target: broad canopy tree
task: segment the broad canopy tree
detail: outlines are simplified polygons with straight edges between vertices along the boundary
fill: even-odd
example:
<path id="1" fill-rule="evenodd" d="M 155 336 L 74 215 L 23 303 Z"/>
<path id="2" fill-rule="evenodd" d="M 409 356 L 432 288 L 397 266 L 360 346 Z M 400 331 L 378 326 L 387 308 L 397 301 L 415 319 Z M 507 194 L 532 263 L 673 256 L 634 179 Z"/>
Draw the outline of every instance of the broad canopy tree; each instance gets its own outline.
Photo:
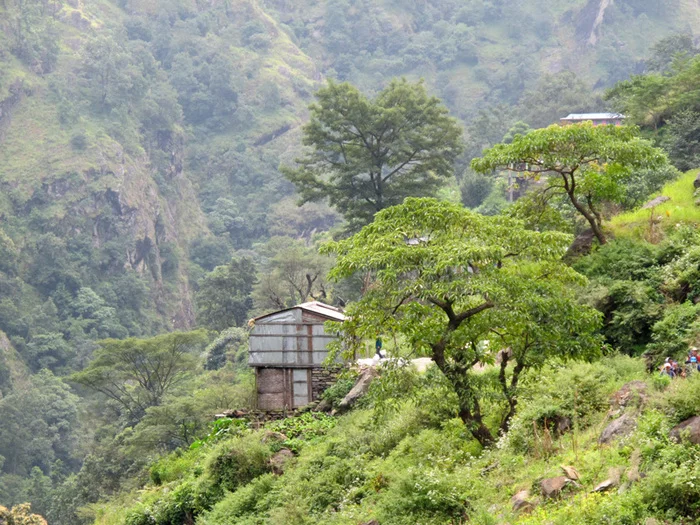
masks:
<path id="1" fill-rule="evenodd" d="M 94 358 L 84 370 L 71 376 L 71 380 L 102 394 L 117 404 L 133 423 L 144 417 L 148 408 L 161 405 L 165 397 L 193 371 L 198 361 L 196 356 L 204 347 L 207 341 L 207 336 L 204 330 L 189 332 L 174 332 L 147 339 L 128 338 L 123 340 L 109 339 L 100 342 L 100 347 L 95 353 Z"/>
<path id="2" fill-rule="evenodd" d="M 494 170 L 508 170 L 522 173 L 531 178 L 547 177 L 545 181 L 545 192 L 553 194 L 565 194 L 573 206 L 587 221 L 600 244 L 605 244 L 607 239 L 603 230 L 603 214 L 602 207 L 605 202 L 617 202 L 625 197 L 625 182 L 632 177 L 634 169 L 656 169 L 667 165 L 667 159 L 664 153 L 649 142 L 640 138 L 638 128 L 630 126 L 595 126 L 588 122 L 566 126 L 555 125 L 533 131 L 524 136 L 516 136 L 511 144 L 499 144 L 485 151 L 483 157 L 472 160 L 471 168 L 480 173 L 488 173 Z"/>
<path id="3" fill-rule="evenodd" d="M 251 294 L 256 283 L 255 267 L 251 259 L 244 257 L 239 259 L 233 258 L 228 265 L 218 266 L 200 281 L 196 299 L 198 319 L 202 325 L 213 330 L 221 331 L 233 326 L 241 326 L 247 321 L 249 312 L 253 305 Z"/>
<path id="4" fill-rule="evenodd" d="M 363 297 L 347 309 L 348 319 L 341 327 L 349 351 L 356 350 L 362 341 L 380 334 L 406 343 L 413 354 L 430 356 L 451 384 L 459 400 L 459 415 L 474 437 L 485 446 L 494 442 L 494 433 L 487 425 L 484 412 L 485 393 L 495 387 L 501 394 L 496 405 L 501 414 L 500 429 L 506 430 L 517 405 L 518 381 L 526 370 L 542 366 L 550 358 L 592 357 L 598 353 L 601 345 L 595 333 L 601 318 L 593 308 L 578 304 L 575 294 L 576 286 L 585 283 L 585 278 L 560 261 L 570 241 L 570 236 L 557 232 L 537 232 L 525 229 L 520 221 L 503 216 L 485 217 L 454 204 L 428 199 L 409 198 L 402 204 L 379 212 L 372 223 L 350 238 L 324 245 L 323 250 L 338 256 L 330 278 L 340 279 L 359 271 L 372 273 L 373 282 Z M 498 359 L 500 363 L 496 384 L 485 384 L 485 376 L 474 367 L 479 364 L 494 364 Z"/>
<path id="5" fill-rule="evenodd" d="M 317 102 L 310 106 L 311 113 L 310 122 L 303 128 L 303 144 L 309 148 L 308 152 L 296 161 L 297 167 L 283 167 L 282 172 L 296 187 L 302 202 L 328 200 L 345 218 L 351 231 L 369 223 L 376 212 L 393 205 L 399 204 L 408 196 L 433 196 L 444 179 L 453 174 L 453 162 L 461 151 L 461 129 L 438 98 L 428 96 L 422 81 L 414 84 L 402 79 L 393 81 L 372 100 L 348 83 L 337 84 L 331 81 L 316 93 Z"/>

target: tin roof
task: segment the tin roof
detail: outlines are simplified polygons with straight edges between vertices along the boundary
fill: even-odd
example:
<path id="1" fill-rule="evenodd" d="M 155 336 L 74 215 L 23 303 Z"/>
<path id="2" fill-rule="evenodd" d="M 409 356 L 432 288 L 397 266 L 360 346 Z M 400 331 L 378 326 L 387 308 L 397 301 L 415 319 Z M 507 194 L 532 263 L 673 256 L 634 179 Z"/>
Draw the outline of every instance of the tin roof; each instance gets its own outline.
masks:
<path id="1" fill-rule="evenodd" d="M 339 321 L 345 321 L 345 315 L 338 308 L 316 301 L 312 301 L 297 305 L 293 307 L 284 309 L 278 311 L 265 314 L 257 317 L 252 320 L 253 322 L 271 315 L 296 309 L 300 309 L 305 311 L 325 317 L 330 320 Z"/>
<path id="2" fill-rule="evenodd" d="M 625 117 L 624 115 L 617 113 L 585 113 L 581 114 L 570 114 L 566 117 L 562 118 L 561 120 L 584 121 L 589 120 L 605 120 L 624 119 Z"/>

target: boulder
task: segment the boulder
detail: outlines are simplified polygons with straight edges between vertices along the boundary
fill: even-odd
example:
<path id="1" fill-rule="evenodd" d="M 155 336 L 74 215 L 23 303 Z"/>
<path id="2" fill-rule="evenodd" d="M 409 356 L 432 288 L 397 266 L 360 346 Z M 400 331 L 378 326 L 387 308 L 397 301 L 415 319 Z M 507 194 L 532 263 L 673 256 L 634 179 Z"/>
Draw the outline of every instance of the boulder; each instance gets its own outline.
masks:
<path id="1" fill-rule="evenodd" d="M 592 491 L 593 492 L 604 492 L 612 488 L 616 485 L 615 481 L 611 479 L 607 479 L 596 486 Z"/>
<path id="2" fill-rule="evenodd" d="M 377 369 L 369 367 L 362 370 L 359 377 L 354 386 L 351 390 L 338 405 L 338 412 L 343 412 L 351 408 L 355 403 L 359 399 L 367 393 L 372 382 L 378 375 Z"/>
<path id="3" fill-rule="evenodd" d="M 319 412 L 327 412 L 331 410 L 332 406 L 331 402 L 326 399 L 322 399 L 318 405 L 317 405 L 315 410 Z"/>
<path id="4" fill-rule="evenodd" d="M 278 432 L 268 430 L 265 431 L 261 440 L 262 443 L 269 443 L 282 442 L 287 440 L 289 438 L 285 434 Z"/>
<path id="5" fill-rule="evenodd" d="M 557 477 L 549 478 L 542 480 L 541 487 L 542 493 L 545 498 L 553 498 L 559 496 L 562 490 L 570 480 L 565 476 L 559 476 Z"/>
<path id="6" fill-rule="evenodd" d="M 577 236 L 570 247 L 569 247 L 565 256 L 566 260 L 574 259 L 581 256 L 588 255 L 591 251 L 595 236 L 592 230 L 588 229 Z"/>
<path id="7" fill-rule="evenodd" d="M 511 500 L 513 511 L 520 512 L 528 512 L 534 509 L 534 504 L 529 500 L 530 494 L 528 490 L 521 490 L 512 497 Z"/>
<path id="8" fill-rule="evenodd" d="M 372 520 L 368 522 L 364 522 L 361 524 L 359 525 L 379 525 L 379 522 L 376 520 Z"/>
<path id="9" fill-rule="evenodd" d="M 695 189 L 700 188 L 700 172 L 695 179 L 693 184 L 694 184 Z"/>
<path id="10" fill-rule="evenodd" d="M 648 390 L 648 386 L 644 381 L 636 380 L 627 383 L 620 388 L 610 399 L 611 408 L 614 410 L 623 409 L 632 405 L 639 406 L 643 406 L 649 398 Z"/>
<path id="11" fill-rule="evenodd" d="M 673 428 L 670 433 L 670 437 L 676 441 L 680 441 L 682 437 L 686 436 L 692 444 L 700 444 L 700 416 L 695 416 L 674 427 Z"/>
<path id="12" fill-rule="evenodd" d="M 625 413 L 619 418 L 608 424 L 601 434 L 597 442 L 601 444 L 606 444 L 616 439 L 630 435 L 636 429 L 636 420 L 630 413 Z"/>
<path id="13" fill-rule="evenodd" d="M 671 197 L 663 196 L 659 196 L 646 203 L 642 208 L 643 209 L 652 209 L 672 199 L 669 198 Z"/>
<path id="14" fill-rule="evenodd" d="M 574 467 L 561 465 L 560 468 L 564 471 L 565 475 L 567 478 L 575 481 L 580 480 L 580 476 L 578 472 Z"/>
<path id="15" fill-rule="evenodd" d="M 290 449 L 286 448 L 282 448 L 277 452 L 270 458 L 269 463 L 274 473 L 279 474 L 283 473 L 286 464 L 290 459 L 294 457 L 294 453 Z"/>

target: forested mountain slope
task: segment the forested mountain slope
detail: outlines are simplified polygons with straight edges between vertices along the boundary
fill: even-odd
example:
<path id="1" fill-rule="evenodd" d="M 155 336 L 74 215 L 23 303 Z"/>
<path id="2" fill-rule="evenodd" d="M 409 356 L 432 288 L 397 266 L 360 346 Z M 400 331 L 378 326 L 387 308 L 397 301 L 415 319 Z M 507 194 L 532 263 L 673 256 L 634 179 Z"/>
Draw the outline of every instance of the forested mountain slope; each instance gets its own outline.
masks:
<path id="1" fill-rule="evenodd" d="M 128 497 L 121 510 L 143 486 L 155 456 L 183 449 L 207 434 L 211 416 L 223 409 L 251 407 L 252 377 L 245 365 L 246 321 L 252 315 L 314 298 L 337 302 L 352 301 L 367 284 L 351 277 L 333 286 L 325 279 L 333 259 L 318 254 L 318 244 L 342 229 L 340 214 L 319 201 L 298 208 L 293 185 L 281 174 L 300 155 L 314 95 L 328 78 L 353 83 L 339 89 L 371 104 L 387 85 L 440 97 L 456 120 L 437 195 L 491 215 L 525 216 L 525 227 L 564 238 L 583 229 L 567 202 L 552 201 L 548 213 L 539 213 L 536 200 L 523 199 L 507 209 L 505 178 L 476 174 L 466 167 L 486 147 L 548 125 L 571 111 L 623 110 L 683 170 L 697 168 L 697 94 L 699 3 L 688 0 L 432 0 L 0 0 L 0 506 L 32 502 L 32 509 L 57 524 L 88 523 L 99 517 L 101 499 Z M 667 205 L 667 221 L 638 210 L 611 225 L 636 237 L 629 245 L 616 242 L 578 265 L 592 282 L 586 298 L 606 319 L 600 334 L 611 347 L 633 356 L 650 349 L 656 358 L 684 351 L 696 336 L 697 299 L 693 171 L 672 187 L 684 199 Z M 604 220 L 624 209 L 632 210 L 679 173 L 672 167 L 626 173 L 624 195 L 602 195 Z M 142 379 L 143 363 L 173 371 L 163 382 Z M 463 125 L 465 146 L 452 175 Z M 335 498 L 315 510 L 334 514 Z M 668 35 L 677 35 L 658 48 L 650 47 Z M 626 83 L 631 73 L 652 72 Z M 603 89 L 618 86 L 605 101 Z M 641 238 L 664 244 L 648 247 Z M 389 82 L 404 75 L 410 82 Z"/>
<path id="2" fill-rule="evenodd" d="M 327 2 L 245 1 L 7 1 L 3 3 L 0 42 L 0 209 L 3 257 L 0 326 L 21 348 L 39 335 L 55 334 L 88 356 L 94 337 L 150 334 L 194 325 L 193 287 L 204 272 L 227 261 L 232 251 L 278 234 L 296 236 L 327 228 L 337 219 L 320 206 L 301 213 L 293 207 L 292 188 L 276 171 L 280 161 L 291 161 L 312 93 L 326 77 L 349 80 L 372 92 L 396 75 L 425 76 L 428 86 L 467 124 L 482 110 L 482 121 L 471 127 L 467 155 L 479 153 L 481 146 L 499 140 L 517 115 L 534 127 L 547 124 L 567 110 L 597 109 L 590 95 L 558 99 L 538 108 L 537 93 L 549 84 L 558 85 L 558 93 L 577 92 L 586 84 L 604 87 L 640 69 L 649 44 L 673 31 L 695 31 L 700 10 L 694 2 L 583 2 L 505 1 L 379 2 L 336 0 Z M 46 342 L 33 366 L 58 368 L 76 358 Z M 526 97 L 521 111 L 484 109 L 503 103 L 514 104 Z M 575 71 L 585 83 L 570 77 L 546 77 L 564 71 Z M 96 307 L 102 308 L 99 320 L 89 317 Z"/>

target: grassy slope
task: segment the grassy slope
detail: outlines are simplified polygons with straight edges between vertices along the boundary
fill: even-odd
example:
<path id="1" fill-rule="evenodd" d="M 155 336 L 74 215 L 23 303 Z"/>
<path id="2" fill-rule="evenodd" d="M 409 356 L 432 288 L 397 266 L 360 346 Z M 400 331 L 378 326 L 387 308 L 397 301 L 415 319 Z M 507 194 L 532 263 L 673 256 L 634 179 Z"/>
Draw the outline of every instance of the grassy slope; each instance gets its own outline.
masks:
<path id="1" fill-rule="evenodd" d="M 615 216 L 610 222 L 610 227 L 616 236 L 642 238 L 649 240 L 658 239 L 663 230 L 671 228 L 678 224 L 700 224 L 700 207 L 696 204 L 697 198 L 694 194 L 694 182 L 700 170 L 693 170 L 684 174 L 677 180 L 667 184 L 659 193 L 650 197 L 665 196 L 671 199 L 652 209 L 640 209 Z"/>
<path id="2" fill-rule="evenodd" d="M 269 524 L 300 525 L 304 524 L 355 525 L 375 519 L 383 525 L 447 524 L 467 523 L 457 516 L 469 516 L 468 522 L 485 525 L 506 524 L 553 524 L 560 525 L 644 522 L 643 518 L 664 515 L 648 506 L 648 484 L 658 479 L 654 459 L 666 445 L 664 436 L 681 415 L 677 408 L 678 401 L 699 385 L 700 377 L 675 383 L 663 393 L 653 388 L 640 359 L 618 358 L 597 364 L 577 365 L 570 369 L 549 369 L 530 381 L 521 409 L 523 416 L 515 421 L 509 439 L 503 439 L 497 448 L 480 454 L 478 446 L 467 438 L 459 421 L 440 420 L 438 404 L 403 405 L 401 410 L 374 427 L 371 423 L 371 410 L 360 410 L 339 418 L 335 427 L 324 436 L 293 442 L 301 451 L 281 476 L 264 475 L 226 495 L 212 510 L 196 520 L 197 525 Z M 260 432 L 181 454 L 176 453 L 159 461 L 156 468 L 164 484 L 158 487 L 152 485 L 91 508 L 96 525 L 181 523 L 168 520 L 166 509 L 174 501 L 193 502 L 184 494 L 197 494 L 214 476 L 215 459 L 235 452 L 255 451 L 264 435 Z M 607 398 L 629 380 L 647 381 L 650 398 L 637 414 L 640 425 L 636 434 L 608 445 L 599 445 L 596 440 L 609 420 Z M 541 433 L 533 439 L 530 418 L 538 409 L 555 410 L 571 402 L 581 416 L 573 419 L 575 430 L 549 442 Z M 560 465 L 573 465 L 581 475 L 578 486 L 570 488 L 560 500 L 544 501 L 539 495 L 539 482 L 544 478 L 562 475 Z M 530 490 L 537 507 L 532 514 L 512 512 L 510 497 L 524 489 Z M 591 489 L 611 475 L 620 479 L 627 489 L 592 495 Z M 639 480 L 637 471 L 647 472 L 652 481 Z M 151 516 L 154 521 L 140 521 L 139 516 Z"/>

